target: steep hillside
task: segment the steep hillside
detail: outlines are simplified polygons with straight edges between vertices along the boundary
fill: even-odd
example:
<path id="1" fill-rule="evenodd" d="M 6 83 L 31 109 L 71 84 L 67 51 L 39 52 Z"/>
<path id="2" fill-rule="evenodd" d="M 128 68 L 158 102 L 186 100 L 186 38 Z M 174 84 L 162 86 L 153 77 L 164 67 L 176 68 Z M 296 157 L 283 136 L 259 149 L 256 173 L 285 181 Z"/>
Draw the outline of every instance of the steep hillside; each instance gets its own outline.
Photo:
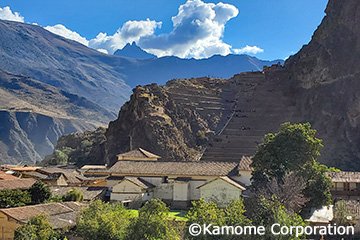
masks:
<path id="1" fill-rule="evenodd" d="M 284 60 L 265 61 L 246 55 L 230 55 L 225 56 L 215 55 L 207 59 L 182 59 L 173 56 L 139 60 L 134 64 L 124 69 L 124 78 L 132 87 L 136 87 L 133 82 L 139 85 L 144 85 L 152 83 L 165 84 L 169 79 L 197 78 L 206 76 L 214 78 L 229 78 L 238 73 L 250 71 L 261 71 L 264 66 L 270 66 L 279 62 L 283 64 Z"/>
<path id="2" fill-rule="evenodd" d="M 52 152 L 57 140 L 61 135 L 70 133 L 87 129 L 93 129 L 114 118 L 113 114 L 96 104 L 86 99 L 32 79 L 21 75 L 13 75 L 0 70 L 0 163 L 10 162 L 15 163 L 22 161 L 27 162 L 41 161 L 46 155 Z"/>
<path id="3" fill-rule="evenodd" d="M 15 74 L 22 74 L 69 92 L 86 98 L 113 112 L 117 112 L 120 107 L 128 98 L 131 92 L 131 88 L 123 81 L 123 77 L 120 70 L 124 60 L 126 65 L 130 60 L 118 57 L 106 55 L 88 48 L 81 44 L 53 34 L 39 26 L 7 21 L 0 21 L 0 68 Z"/>
<path id="4" fill-rule="evenodd" d="M 360 42 L 360 2 L 356 0 L 341 1 L 330 0 L 326 10 L 326 17 L 314 34 L 310 43 L 302 48 L 298 53 L 287 60 L 284 66 L 275 65 L 270 68 L 265 68 L 263 72 L 244 73 L 227 80 L 205 78 L 172 81 L 163 86 L 151 85 L 136 88 L 130 101 L 123 106 L 116 121 L 111 122 L 106 133 L 106 140 L 101 154 L 105 154 L 106 162 L 112 164 L 115 160 L 115 154 L 140 146 L 162 156 L 167 160 L 198 160 L 201 155 L 203 160 L 233 161 L 241 158 L 242 154 L 252 155 L 256 150 L 257 144 L 261 142 L 263 134 L 277 131 L 281 122 L 310 122 L 317 131 L 317 136 L 323 140 L 324 147 L 321 151 L 320 161 L 330 166 L 334 166 L 346 170 L 360 170 L 360 151 L 358 147 L 360 143 L 360 86 L 359 82 Z"/>
<path id="5" fill-rule="evenodd" d="M 360 69 L 359 65 L 360 61 L 360 2 L 356 0 L 341 1 L 330 0 L 326 9 L 326 16 L 319 27 L 315 32 L 309 44 L 305 46 L 295 55 L 286 62 L 285 67 L 289 75 L 289 82 L 294 88 L 302 114 L 305 119 L 309 120 L 318 131 L 319 136 L 323 136 L 325 148 L 322 152 L 322 159 L 329 164 L 348 170 L 360 170 L 360 152 L 359 148 L 360 138 Z"/>
<path id="6" fill-rule="evenodd" d="M 164 84 L 170 79 L 208 76 L 227 78 L 244 71 L 254 71 L 261 70 L 264 65 L 270 65 L 276 61 L 264 61 L 244 55 L 214 56 L 208 59 L 199 60 L 191 59 L 182 59 L 175 57 L 170 57 L 143 59 L 137 59 L 103 54 L 74 41 L 69 40 L 51 33 L 40 26 L 0 20 L 0 68 L 8 72 L 29 76 L 40 81 L 86 98 L 113 112 L 117 112 L 120 108 L 129 98 L 131 94 L 131 88 L 152 83 Z M 133 55 L 133 47 L 129 50 Z M 134 48 L 141 52 L 142 49 Z"/>

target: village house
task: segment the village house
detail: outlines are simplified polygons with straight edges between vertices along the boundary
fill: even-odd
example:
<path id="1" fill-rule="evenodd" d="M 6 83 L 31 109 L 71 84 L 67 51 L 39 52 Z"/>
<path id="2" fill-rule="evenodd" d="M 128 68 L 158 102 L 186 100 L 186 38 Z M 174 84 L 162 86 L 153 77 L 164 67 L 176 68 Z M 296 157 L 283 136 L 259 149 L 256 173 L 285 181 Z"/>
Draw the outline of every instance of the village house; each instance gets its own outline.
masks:
<path id="1" fill-rule="evenodd" d="M 90 201 L 98 199 L 100 200 L 104 200 L 107 189 L 106 187 L 93 187 L 89 186 L 83 187 L 79 187 L 59 186 L 50 186 L 50 189 L 52 193 L 52 196 L 60 196 L 60 197 L 64 196 L 67 192 L 71 191 L 75 188 L 82 192 L 84 197 L 83 201 Z"/>
<path id="2" fill-rule="evenodd" d="M 33 171 L 27 171 L 21 172 L 20 176 L 23 178 L 33 178 L 41 181 L 50 186 L 87 186 L 92 184 L 95 180 L 86 177 L 81 174 L 81 172 L 76 169 L 67 169 L 56 167 L 44 167 L 42 168 L 37 168 Z"/>
<path id="3" fill-rule="evenodd" d="M 35 179 L 9 179 L 7 180 L 0 180 L 0 191 L 3 190 L 14 190 L 18 189 L 22 190 L 26 190 L 33 186 L 36 181 Z"/>
<path id="4" fill-rule="evenodd" d="M 16 228 L 21 226 L 25 224 L 31 218 L 40 215 L 47 215 L 49 223 L 51 224 L 54 229 L 61 229 L 67 227 L 75 226 L 77 217 L 81 209 L 86 205 L 82 203 L 76 202 L 65 202 L 63 203 L 51 203 L 35 205 L 20 207 L 4 209 L 0 209 L 0 236 L 2 240 L 10 240 L 14 239 L 14 232 Z"/>
<path id="5" fill-rule="evenodd" d="M 110 201 L 121 201 L 125 203 L 132 202 L 144 202 L 153 198 L 157 198 L 161 199 L 172 207 L 181 209 L 188 208 L 193 200 L 198 200 L 202 197 L 208 202 L 213 201 L 223 208 L 233 199 L 237 199 L 241 197 L 243 192 L 250 183 L 251 173 L 250 165 L 251 161 L 251 157 L 244 157 L 238 162 L 167 162 L 158 161 L 159 157 L 140 148 L 118 155 L 118 160 L 109 170 L 110 175 L 107 179 L 107 186 L 110 192 Z"/>
<path id="6" fill-rule="evenodd" d="M 356 172 L 340 171 L 337 172 L 333 171 L 335 172 L 330 172 L 328 173 L 328 177 L 332 180 L 333 184 L 331 191 L 332 197 L 334 202 L 338 201 L 339 200 L 360 200 L 360 172 Z"/>

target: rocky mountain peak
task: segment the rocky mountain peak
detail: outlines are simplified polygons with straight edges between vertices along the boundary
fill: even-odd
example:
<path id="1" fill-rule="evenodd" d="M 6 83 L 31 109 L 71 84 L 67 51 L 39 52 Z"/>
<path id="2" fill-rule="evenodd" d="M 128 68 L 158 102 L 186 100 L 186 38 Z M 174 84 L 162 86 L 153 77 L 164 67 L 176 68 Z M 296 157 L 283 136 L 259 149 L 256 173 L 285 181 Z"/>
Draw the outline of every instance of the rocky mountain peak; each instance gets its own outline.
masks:
<path id="1" fill-rule="evenodd" d="M 115 55 L 125 57 L 138 59 L 142 59 L 157 58 L 157 56 L 149 53 L 140 48 L 135 42 L 130 43 L 132 44 L 128 43 L 125 46 L 125 47 L 120 50 L 118 50 L 113 54 Z"/>

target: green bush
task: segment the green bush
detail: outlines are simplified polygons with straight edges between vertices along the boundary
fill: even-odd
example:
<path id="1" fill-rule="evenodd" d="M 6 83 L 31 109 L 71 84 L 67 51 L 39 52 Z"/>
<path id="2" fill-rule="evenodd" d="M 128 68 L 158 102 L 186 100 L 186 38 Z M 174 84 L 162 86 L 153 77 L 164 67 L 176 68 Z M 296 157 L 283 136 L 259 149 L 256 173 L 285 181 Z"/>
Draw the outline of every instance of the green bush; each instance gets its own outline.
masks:
<path id="1" fill-rule="evenodd" d="M 82 201 L 84 200 L 84 196 L 82 192 L 78 189 L 76 188 L 74 188 L 70 190 L 62 197 L 62 199 L 64 202 L 69 201 Z"/>

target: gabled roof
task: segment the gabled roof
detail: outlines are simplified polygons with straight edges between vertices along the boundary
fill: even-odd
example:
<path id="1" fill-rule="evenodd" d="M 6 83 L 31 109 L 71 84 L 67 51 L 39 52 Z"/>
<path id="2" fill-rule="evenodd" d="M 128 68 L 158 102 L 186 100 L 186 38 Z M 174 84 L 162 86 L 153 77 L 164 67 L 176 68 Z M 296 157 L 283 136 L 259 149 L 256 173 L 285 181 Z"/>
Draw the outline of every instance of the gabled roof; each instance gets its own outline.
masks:
<path id="1" fill-rule="evenodd" d="M 4 190 L 9 189 L 7 190 L 22 189 L 27 189 L 31 187 L 36 181 L 36 179 L 29 178 L 27 179 L 22 179 L 4 180 L 0 180 L 0 190 Z"/>
<path id="2" fill-rule="evenodd" d="M 241 171 L 252 171 L 252 168 L 250 166 L 252 162 L 252 157 L 250 156 L 242 156 L 242 157 L 240 161 L 238 170 Z"/>
<path id="3" fill-rule="evenodd" d="M 78 212 L 86 205 L 78 202 L 66 202 L 64 203 L 51 203 L 35 205 L 20 207 L 4 209 L 0 209 L 0 213 L 1 212 L 14 219 L 20 222 L 26 223 L 30 218 L 39 215 L 44 214 L 49 216 L 49 221 L 55 229 L 58 228 L 75 225 Z"/>
<path id="4" fill-rule="evenodd" d="M 103 192 L 107 190 L 107 188 L 105 187 L 77 187 L 59 186 L 50 186 L 50 189 L 53 195 L 63 196 L 64 195 L 69 191 L 75 188 L 76 188 L 83 193 L 85 202 L 86 201 L 89 201 L 94 199 L 101 195 Z"/>
<path id="5" fill-rule="evenodd" d="M 152 188 L 156 187 L 152 184 L 148 182 L 141 178 L 131 177 L 126 177 L 117 184 L 119 184 L 125 181 L 129 181 L 143 189 L 146 189 Z"/>
<path id="6" fill-rule="evenodd" d="M 343 171 L 337 172 L 333 171 L 335 172 L 328 172 L 327 175 L 333 182 L 347 182 L 360 183 L 360 172 L 351 172 Z"/>
<path id="7" fill-rule="evenodd" d="M 139 160 L 146 159 L 146 158 L 153 159 L 157 159 L 161 158 L 161 157 L 147 151 L 141 148 L 136 148 L 138 149 L 132 150 L 130 151 L 125 153 L 119 154 L 117 155 L 118 159 L 123 159 L 125 160 L 129 158 L 133 159 L 134 158 L 139 158 Z"/>
<path id="8" fill-rule="evenodd" d="M 53 179 L 54 178 L 50 176 L 61 176 L 58 174 L 62 174 L 65 176 L 67 183 L 72 184 L 79 184 L 86 180 L 91 180 L 86 177 L 81 175 L 77 170 L 73 169 L 53 168 L 43 167 L 45 168 L 38 169 L 35 171 L 48 176 L 47 180 L 49 178 Z"/>
<path id="9" fill-rule="evenodd" d="M 19 172 L 24 171 L 34 171 L 40 167 L 13 167 L 15 168 L 11 168 L 11 170 L 16 171 L 21 171 Z"/>
<path id="10" fill-rule="evenodd" d="M 237 162 L 198 162 L 169 162 L 147 161 L 128 161 L 124 160 L 116 162 L 110 169 L 109 172 L 124 175 L 134 175 L 165 176 L 169 175 L 188 176 L 226 176 L 230 174 L 237 175 L 233 170 L 237 168 L 238 164 Z"/>
<path id="11" fill-rule="evenodd" d="M 202 187 L 211 183 L 219 179 L 220 179 L 230 184 L 243 191 L 243 190 L 247 190 L 246 189 L 241 183 L 230 178 L 226 176 L 221 177 L 217 178 L 216 178 L 196 188 L 202 188 Z"/>
<path id="12" fill-rule="evenodd" d="M 8 180 L 19 179 L 19 178 L 10 174 L 0 171 L 0 180 Z"/>

